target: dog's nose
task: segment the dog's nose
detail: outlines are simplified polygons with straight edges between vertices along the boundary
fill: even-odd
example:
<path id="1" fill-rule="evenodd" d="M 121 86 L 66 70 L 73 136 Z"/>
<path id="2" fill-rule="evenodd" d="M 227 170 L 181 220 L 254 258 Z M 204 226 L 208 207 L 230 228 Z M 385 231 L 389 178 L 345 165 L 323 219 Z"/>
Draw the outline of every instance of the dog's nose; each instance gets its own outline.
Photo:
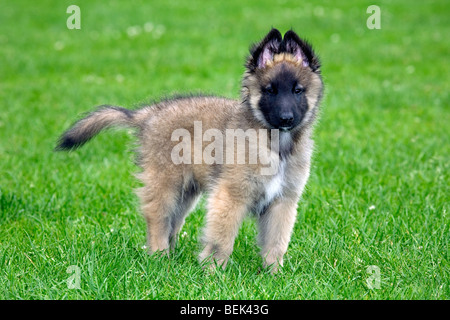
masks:
<path id="1" fill-rule="evenodd" d="M 280 115 L 280 127 L 291 127 L 293 123 L 294 119 L 293 113 L 291 112 L 285 112 Z"/>

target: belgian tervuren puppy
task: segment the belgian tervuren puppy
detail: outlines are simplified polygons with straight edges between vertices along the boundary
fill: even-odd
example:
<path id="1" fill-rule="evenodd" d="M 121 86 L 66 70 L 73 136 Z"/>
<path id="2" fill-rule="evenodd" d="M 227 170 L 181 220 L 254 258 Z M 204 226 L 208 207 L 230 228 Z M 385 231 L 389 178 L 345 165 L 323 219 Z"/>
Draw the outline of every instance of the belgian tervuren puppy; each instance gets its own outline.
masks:
<path id="1" fill-rule="evenodd" d="M 291 30 L 282 36 L 278 30 L 272 29 L 263 40 L 251 48 L 242 82 L 240 101 L 211 96 L 189 96 L 170 99 L 134 110 L 111 106 L 102 106 L 74 124 L 60 139 L 56 150 L 68 150 L 78 148 L 105 128 L 113 126 L 130 126 L 136 128 L 139 141 L 138 162 L 142 170 L 137 175 L 144 185 L 138 191 L 144 216 L 148 225 L 148 245 L 151 252 L 169 250 L 174 244 L 187 215 L 194 206 L 202 192 L 208 193 L 207 217 L 200 260 L 225 266 L 231 253 L 238 230 L 247 213 L 252 213 L 257 217 L 259 229 L 259 243 L 264 264 L 276 272 L 281 265 L 290 240 L 297 212 L 297 204 L 309 176 L 311 155 L 313 147 L 311 135 L 323 89 L 319 61 L 311 46 Z"/>

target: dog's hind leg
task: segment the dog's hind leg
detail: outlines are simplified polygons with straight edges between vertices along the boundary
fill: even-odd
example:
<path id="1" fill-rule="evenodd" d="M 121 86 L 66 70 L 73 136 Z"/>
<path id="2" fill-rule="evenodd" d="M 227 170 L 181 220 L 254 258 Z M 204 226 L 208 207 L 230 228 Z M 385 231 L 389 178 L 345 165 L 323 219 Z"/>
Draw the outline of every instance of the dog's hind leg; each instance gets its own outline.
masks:
<path id="1" fill-rule="evenodd" d="M 160 171 L 148 169 L 141 173 L 137 176 L 145 183 L 144 187 L 140 188 L 137 193 L 140 198 L 142 211 L 147 223 L 147 244 L 151 253 L 162 251 L 168 252 L 169 246 L 169 239 L 173 229 L 173 222 L 178 210 L 178 197 L 179 189 L 181 184 L 174 180 L 173 176 L 164 173 Z"/>
<path id="2" fill-rule="evenodd" d="M 200 192 L 199 188 L 195 183 L 191 183 L 186 187 L 182 189 L 179 198 L 175 213 L 172 215 L 171 226 L 171 230 L 169 238 L 170 249 L 174 249 L 176 245 L 178 239 L 178 235 L 181 229 L 184 224 L 186 217 L 195 206 L 199 198 Z"/>

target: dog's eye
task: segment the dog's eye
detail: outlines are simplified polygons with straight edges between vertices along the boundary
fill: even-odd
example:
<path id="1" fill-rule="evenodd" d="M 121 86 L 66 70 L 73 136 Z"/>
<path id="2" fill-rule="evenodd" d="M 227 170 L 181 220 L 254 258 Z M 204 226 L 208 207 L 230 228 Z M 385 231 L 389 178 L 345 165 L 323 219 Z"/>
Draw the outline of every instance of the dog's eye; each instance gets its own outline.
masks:
<path id="1" fill-rule="evenodd" d="M 306 90 L 302 87 L 295 87 L 294 89 L 294 93 L 297 94 L 301 94 Z"/>
<path id="2" fill-rule="evenodd" d="M 266 87 L 265 86 L 264 91 L 267 93 L 272 94 L 276 94 L 277 92 L 276 88 L 274 88 L 274 87 L 270 85 Z"/>

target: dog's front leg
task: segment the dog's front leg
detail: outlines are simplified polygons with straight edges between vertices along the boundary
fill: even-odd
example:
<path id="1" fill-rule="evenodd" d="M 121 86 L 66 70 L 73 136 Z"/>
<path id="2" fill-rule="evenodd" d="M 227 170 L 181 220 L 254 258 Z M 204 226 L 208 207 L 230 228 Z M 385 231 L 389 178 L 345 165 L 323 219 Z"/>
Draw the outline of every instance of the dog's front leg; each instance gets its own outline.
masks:
<path id="1" fill-rule="evenodd" d="M 210 262 L 213 269 L 216 264 L 225 268 L 227 262 L 233 250 L 234 242 L 241 224 L 247 212 L 247 205 L 245 199 L 242 195 L 238 196 L 235 192 L 225 187 L 219 187 L 211 196 L 209 200 L 206 225 L 203 241 L 205 246 L 199 257 L 201 262 Z"/>
<path id="2" fill-rule="evenodd" d="M 275 200 L 267 210 L 259 218 L 259 231 L 258 238 L 261 249 L 261 253 L 264 263 L 264 267 L 270 268 L 272 273 L 276 273 L 283 264 L 283 256 L 287 250 L 296 218 L 297 212 L 297 201 L 281 197 L 281 198 Z"/>

